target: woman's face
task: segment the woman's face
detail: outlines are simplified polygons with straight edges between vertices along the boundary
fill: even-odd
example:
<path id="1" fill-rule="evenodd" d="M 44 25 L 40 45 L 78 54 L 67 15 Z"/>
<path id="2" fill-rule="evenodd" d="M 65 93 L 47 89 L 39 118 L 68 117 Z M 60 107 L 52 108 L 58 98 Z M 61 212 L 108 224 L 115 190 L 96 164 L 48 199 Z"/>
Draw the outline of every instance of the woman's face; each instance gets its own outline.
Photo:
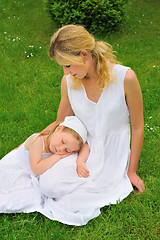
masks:
<path id="1" fill-rule="evenodd" d="M 63 67 L 64 73 L 66 75 L 71 74 L 72 76 L 77 78 L 82 79 L 87 76 L 90 71 L 92 61 L 92 57 L 90 53 L 85 50 L 82 50 L 80 54 L 81 59 L 82 57 L 82 62 L 85 64 L 81 65 L 63 65 L 59 64 Z"/>
<path id="2" fill-rule="evenodd" d="M 76 77 L 80 79 L 82 79 L 87 75 L 87 71 L 85 65 L 81 66 L 83 65 L 70 65 L 66 66 L 63 66 L 64 74 L 66 75 L 70 74 L 74 77 Z"/>

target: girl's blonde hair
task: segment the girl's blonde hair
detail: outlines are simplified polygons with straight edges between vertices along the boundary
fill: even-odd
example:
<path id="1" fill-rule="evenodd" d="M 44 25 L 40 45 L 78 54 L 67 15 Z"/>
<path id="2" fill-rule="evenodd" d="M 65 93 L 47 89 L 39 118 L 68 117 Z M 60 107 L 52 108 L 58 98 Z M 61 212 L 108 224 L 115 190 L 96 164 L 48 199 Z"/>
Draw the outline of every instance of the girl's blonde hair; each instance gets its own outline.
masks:
<path id="1" fill-rule="evenodd" d="M 72 134 L 73 137 L 76 137 L 74 138 L 78 141 L 79 145 L 80 150 L 83 145 L 83 141 L 81 137 L 77 132 L 70 128 L 65 126 L 63 126 L 62 132 L 66 132 L 67 133 Z M 42 132 L 43 133 L 40 133 L 38 137 L 43 136 L 47 136 L 47 144 L 49 143 L 49 139 L 50 137 L 54 132 L 59 125 L 59 124 L 57 125 L 50 130 Z"/>
<path id="2" fill-rule="evenodd" d="M 96 41 L 94 37 L 82 26 L 76 25 L 66 25 L 58 30 L 53 36 L 51 40 L 49 52 L 50 58 L 54 58 L 60 65 L 84 65 L 83 59 L 80 55 L 81 51 L 85 50 L 92 54 L 92 57 L 95 63 L 97 75 L 98 75 L 97 85 L 101 90 L 108 86 L 112 83 L 114 78 L 111 76 L 110 63 L 118 63 L 112 49 L 111 45 L 105 42 L 100 41 Z M 73 77 L 73 88 L 79 88 L 82 80 Z M 74 84 L 77 83 L 79 84 Z"/>

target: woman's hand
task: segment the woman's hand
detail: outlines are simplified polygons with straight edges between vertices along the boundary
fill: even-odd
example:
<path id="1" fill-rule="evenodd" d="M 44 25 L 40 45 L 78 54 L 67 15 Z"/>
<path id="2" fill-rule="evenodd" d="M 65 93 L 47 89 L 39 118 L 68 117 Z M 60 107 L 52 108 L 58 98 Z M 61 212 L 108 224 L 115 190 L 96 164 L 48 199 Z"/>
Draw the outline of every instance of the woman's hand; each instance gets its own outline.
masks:
<path id="1" fill-rule="evenodd" d="M 84 177 L 85 178 L 89 177 L 89 172 L 87 168 L 85 163 L 82 161 L 77 161 L 77 172 L 79 176 L 80 177 Z"/>
<path id="2" fill-rule="evenodd" d="M 133 187 L 137 188 L 133 190 L 136 194 L 140 194 L 139 193 L 144 191 L 145 190 L 145 186 L 143 180 L 135 173 L 130 174 L 132 173 L 128 173 L 128 176 Z"/>

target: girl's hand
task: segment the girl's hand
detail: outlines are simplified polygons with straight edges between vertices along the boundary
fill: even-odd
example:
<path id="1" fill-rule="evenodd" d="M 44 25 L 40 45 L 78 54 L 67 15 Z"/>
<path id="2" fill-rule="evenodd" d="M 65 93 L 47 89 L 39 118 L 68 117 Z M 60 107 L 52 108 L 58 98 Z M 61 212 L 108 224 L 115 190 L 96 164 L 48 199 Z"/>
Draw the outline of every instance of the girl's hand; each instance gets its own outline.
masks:
<path id="1" fill-rule="evenodd" d="M 145 190 L 145 186 L 143 181 L 136 173 L 134 174 L 129 174 L 128 172 L 128 176 L 132 185 L 135 189 L 133 190 L 136 194 L 140 194 L 139 193 L 144 191 Z"/>
<path id="2" fill-rule="evenodd" d="M 84 162 L 82 161 L 77 161 L 77 172 L 79 176 L 80 177 L 84 177 L 85 178 L 89 177 L 89 172 Z"/>

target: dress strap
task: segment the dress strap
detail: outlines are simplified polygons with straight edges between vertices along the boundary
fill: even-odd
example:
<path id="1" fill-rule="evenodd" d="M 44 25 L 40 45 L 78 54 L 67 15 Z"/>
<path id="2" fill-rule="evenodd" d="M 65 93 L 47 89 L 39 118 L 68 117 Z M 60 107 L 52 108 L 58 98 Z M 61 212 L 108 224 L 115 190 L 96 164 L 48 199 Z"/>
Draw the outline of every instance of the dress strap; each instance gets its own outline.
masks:
<path id="1" fill-rule="evenodd" d="M 44 140 L 42 135 L 41 137 L 43 145 L 43 153 L 45 149 L 45 145 Z"/>

